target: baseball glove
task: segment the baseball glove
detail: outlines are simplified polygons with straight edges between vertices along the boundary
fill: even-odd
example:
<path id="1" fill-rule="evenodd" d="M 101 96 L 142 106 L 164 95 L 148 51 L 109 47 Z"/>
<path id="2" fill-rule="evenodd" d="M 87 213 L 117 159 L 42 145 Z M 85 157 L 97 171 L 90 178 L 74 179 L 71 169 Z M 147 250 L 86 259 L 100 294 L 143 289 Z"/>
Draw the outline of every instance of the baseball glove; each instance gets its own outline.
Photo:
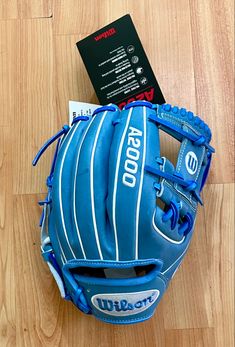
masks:
<path id="1" fill-rule="evenodd" d="M 71 127 L 65 126 L 43 146 L 33 161 L 34 166 L 43 152 L 53 141 L 58 140 L 50 174 L 47 179 L 48 194 L 45 200 L 39 203 L 43 206 L 41 222 L 41 248 L 43 257 L 47 263 L 57 283 L 63 298 L 70 300 L 83 312 L 92 314 L 98 319 L 111 323 L 127 324 L 141 322 L 151 317 L 163 294 L 186 253 L 193 233 L 198 203 L 203 204 L 200 195 L 207 177 L 214 149 L 210 146 L 211 132 L 208 126 L 198 117 L 182 108 L 172 107 L 168 104 L 154 105 L 145 101 L 138 101 L 128 104 L 121 112 L 115 104 L 97 108 L 91 117 L 81 116 L 74 119 Z M 161 129 L 179 141 L 180 147 L 176 166 L 167 158 L 161 156 L 159 133 Z"/>

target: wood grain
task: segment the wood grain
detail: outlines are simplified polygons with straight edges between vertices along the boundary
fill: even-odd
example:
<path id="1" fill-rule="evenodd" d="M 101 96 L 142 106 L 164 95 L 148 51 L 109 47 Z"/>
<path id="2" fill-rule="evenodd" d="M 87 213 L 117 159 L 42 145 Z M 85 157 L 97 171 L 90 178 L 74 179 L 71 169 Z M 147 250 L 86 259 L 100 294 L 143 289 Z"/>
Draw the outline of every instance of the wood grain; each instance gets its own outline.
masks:
<path id="1" fill-rule="evenodd" d="M 112 5 L 107 3 L 107 0 L 96 0 L 95 2 L 92 0 L 83 1 L 69 0 L 69 5 L 67 0 L 59 0 L 54 3 L 54 32 L 57 34 L 75 34 L 79 33 L 84 35 L 85 34 L 89 34 L 99 29 L 103 24 L 103 17 L 105 7 Z M 116 3 L 123 2 L 122 0 Z M 118 19 L 118 13 L 117 16 Z"/>
<path id="2" fill-rule="evenodd" d="M 29 18 L 40 18 L 51 17 L 52 15 L 52 5 L 50 0 L 1 0 L 0 5 L 0 19 L 6 19 Z"/>
<path id="3" fill-rule="evenodd" d="M 204 197 L 207 204 L 205 207 L 205 222 L 207 241 L 207 251 L 209 259 L 208 270 L 211 277 L 211 291 L 213 302 L 213 313 L 216 330 L 216 346 L 233 346 L 234 340 L 234 240 L 234 192 L 235 184 L 230 184 L 224 185 L 220 184 L 207 186 L 204 193 Z"/>
<path id="4" fill-rule="evenodd" d="M 234 114 L 234 84 L 232 76 L 234 75 L 234 2 L 229 0 L 223 1 L 205 1 L 190 1 L 190 6 L 192 34 L 195 80 L 197 111 L 208 123 L 212 129 L 213 139 L 213 143 L 216 148 L 216 159 L 213 163 L 213 170 L 209 181 L 215 183 L 230 182 L 234 182 L 234 116 L 230 116 Z"/>
<path id="5" fill-rule="evenodd" d="M 85 69 L 81 58 L 76 47 L 76 42 L 82 37 L 79 35 L 56 35 L 55 40 L 56 82 L 55 90 L 56 92 L 56 111 L 61 120 L 61 124 L 68 123 L 68 100 L 85 100 L 88 102 L 99 104 L 98 100 L 95 94 L 89 77 Z M 67 64 L 63 64 L 65 60 Z"/>
<path id="6" fill-rule="evenodd" d="M 135 346 L 142 347 L 234 347 L 234 340 L 234 120 L 234 88 L 233 84 L 234 40 L 234 5 L 232 0 L 217 1 L 211 0 L 148 0 L 144 1 L 136 0 L 37 0 L 2 0 L 0 4 L 0 231 L 0 346 L 103 347 Z M 57 286 L 40 254 L 40 232 L 38 226 L 41 210 L 37 203 L 46 189 L 44 182 L 49 171 L 52 149 L 47 150 L 36 169 L 32 169 L 31 162 L 39 147 L 68 120 L 68 99 L 98 103 L 83 63 L 75 45 L 77 41 L 126 13 L 130 13 L 157 78 L 168 102 L 185 107 L 200 114 L 213 130 L 213 142 L 216 152 L 208 183 L 203 192 L 205 206 L 199 209 L 195 233 L 189 251 L 152 319 L 139 325 L 129 326 L 114 326 L 102 323 L 79 312 L 72 304 L 61 299 Z M 160 137 L 164 153 L 174 161 L 179 144 L 165 135 Z"/>
<path id="7" fill-rule="evenodd" d="M 0 127 L 0 233 L 1 237 L 0 248 L 0 346 L 15 346 L 16 336 L 16 327 L 15 316 L 16 312 L 15 299 L 16 292 L 15 277 L 15 257 L 13 243 L 14 236 L 13 225 L 13 205 L 12 182 L 12 144 L 11 127 Z"/>
<path id="8" fill-rule="evenodd" d="M 14 193 L 26 193 L 39 192 L 43 190 L 45 179 L 45 173 L 48 173 L 50 165 L 46 157 L 42 158 L 40 165 L 38 170 L 34 170 L 31 163 L 40 146 L 51 136 L 55 133 L 58 128 L 57 123 L 57 116 L 55 110 L 54 83 L 53 66 L 53 52 L 52 29 L 52 23 L 50 19 L 35 19 L 33 20 L 23 20 L 19 22 L 17 39 L 19 40 L 18 50 L 16 51 L 17 57 L 17 73 L 16 77 L 17 89 L 17 110 L 14 117 L 14 127 L 15 135 L 14 139 L 15 157 L 13 167 L 14 174 L 13 189 Z M 50 149 L 48 154 L 52 153 Z"/>
<path id="9" fill-rule="evenodd" d="M 8 20 L 4 21 L 0 21 L 0 102 L 1 106 L 0 117 L 0 126 L 10 126 L 11 124 L 17 109 L 17 55 L 14 53 L 18 50 L 17 30 L 17 26 L 15 22 Z"/>
<path id="10" fill-rule="evenodd" d="M 205 328 L 203 329 L 198 329 L 176 330 L 171 330 L 167 332 L 166 337 L 166 346 L 172 347 L 174 346 L 187 347 L 191 346 L 200 347 L 205 347 L 216 346 L 215 341 L 215 333 L 213 328 Z"/>

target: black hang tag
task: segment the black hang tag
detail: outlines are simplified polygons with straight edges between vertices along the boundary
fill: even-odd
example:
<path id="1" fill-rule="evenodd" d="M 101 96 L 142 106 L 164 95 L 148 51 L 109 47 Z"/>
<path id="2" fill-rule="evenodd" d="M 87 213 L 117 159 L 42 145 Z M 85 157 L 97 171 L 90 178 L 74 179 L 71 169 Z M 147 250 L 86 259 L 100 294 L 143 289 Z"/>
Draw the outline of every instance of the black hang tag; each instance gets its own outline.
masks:
<path id="1" fill-rule="evenodd" d="M 126 15 L 104 27 L 81 41 L 77 42 L 77 46 L 99 100 L 102 105 L 113 103 L 122 108 L 128 103 L 135 100 L 146 100 L 154 103 L 161 104 L 165 103 L 165 100 L 151 67 L 135 28 L 130 15 Z"/>

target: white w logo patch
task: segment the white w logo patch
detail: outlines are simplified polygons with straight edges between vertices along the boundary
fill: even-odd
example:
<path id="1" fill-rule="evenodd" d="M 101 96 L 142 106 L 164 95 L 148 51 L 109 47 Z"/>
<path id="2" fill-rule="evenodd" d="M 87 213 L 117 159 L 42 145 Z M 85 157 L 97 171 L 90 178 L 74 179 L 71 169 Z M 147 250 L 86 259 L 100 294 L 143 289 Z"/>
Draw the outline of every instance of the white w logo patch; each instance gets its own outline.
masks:
<path id="1" fill-rule="evenodd" d="M 194 175 L 196 173 L 198 166 L 198 161 L 197 157 L 195 153 L 191 151 L 189 151 L 186 156 L 185 159 L 186 168 L 189 174 Z"/>

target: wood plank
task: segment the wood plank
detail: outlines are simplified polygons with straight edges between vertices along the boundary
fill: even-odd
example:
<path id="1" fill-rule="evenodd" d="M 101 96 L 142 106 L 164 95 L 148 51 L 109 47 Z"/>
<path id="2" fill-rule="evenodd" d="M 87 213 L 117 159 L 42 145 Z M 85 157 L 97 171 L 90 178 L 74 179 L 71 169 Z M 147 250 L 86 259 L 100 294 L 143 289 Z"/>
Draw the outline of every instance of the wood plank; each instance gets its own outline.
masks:
<path id="1" fill-rule="evenodd" d="M 233 346 L 234 340 L 234 192 L 235 184 L 216 185 L 207 185 L 204 195 L 206 203 L 205 208 L 206 245 L 209 259 L 209 268 L 211 279 L 211 292 L 213 303 L 213 313 L 215 326 L 216 340 L 216 346 Z"/>
<path id="2" fill-rule="evenodd" d="M 194 112 L 196 108 L 195 95 L 195 89 L 192 53 L 191 31 L 188 1 L 182 0 L 178 1 L 166 1 L 148 2 L 146 7 L 139 12 L 137 8 L 133 6 L 132 11 L 132 15 L 138 32 L 156 77 L 159 83 L 167 102 L 173 105 L 178 105 Z M 180 144 L 178 141 L 162 132 L 160 132 L 161 146 L 161 155 L 167 157 L 176 165 Z M 150 26 L 148 23 L 154 23 Z M 146 27 L 148 29 L 146 36 Z"/>
<path id="3" fill-rule="evenodd" d="M 12 124 L 17 107 L 17 55 L 16 53 L 18 48 L 17 31 L 17 23 L 12 21 L 0 21 L 0 86 L 0 101 L 1 107 L 0 122 L 0 126 L 8 126 Z"/>
<path id="4" fill-rule="evenodd" d="M 45 182 L 46 176 L 49 171 L 51 160 L 51 148 L 43 157 L 35 170 L 31 164 L 35 155 L 44 142 L 57 131 L 57 117 L 55 110 L 53 67 L 52 23 L 50 19 L 35 19 L 33 20 L 24 20 L 20 21 L 18 26 L 19 34 L 19 49 L 17 53 L 18 71 L 17 79 L 18 101 L 17 110 L 14 120 L 14 140 L 15 156 L 13 169 L 14 171 L 14 193 L 28 193 L 45 191 Z"/>
<path id="5" fill-rule="evenodd" d="M 68 1 L 64 0 L 59 0 L 54 3 L 53 16 L 54 14 L 54 30 L 55 34 L 79 34 L 77 33 L 88 35 L 102 27 L 104 25 L 109 23 L 104 23 L 105 19 L 103 16 L 105 7 L 111 5 L 112 0 L 108 5 L 107 0 L 95 0 L 95 2 L 92 0 L 82 1 L 70 0 L 68 6 Z M 117 3 L 124 1 L 122 0 Z"/>
<path id="6" fill-rule="evenodd" d="M 44 345 L 53 346 L 53 343 L 50 344 L 50 339 L 56 342 L 59 338 L 57 334 L 61 334 L 60 328 L 55 334 L 55 327 L 61 321 L 57 321 L 58 313 L 60 309 L 59 297 L 52 278 L 49 274 L 47 267 L 40 255 L 40 234 L 38 226 L 38 218 L 40 214 L 40 208 L 36 202 L 43 196 L 35 196 L 27 195 L 24 197 L 20 196 L 16 196 L 14 200 L 14 232 L 15 236 L 14 250 L 18 257 L 16 264 L 16 270 L 18 275 L 16 279 L 17 296 L 16 297 L 16 334 L 17 338 L 16 343 L 17 346 L 40 346 Z"/>
<path id="7" fill-rule="evenodd" d="M 206 347 L 215 346 L 215 333 L 213 328 L 205 328 L 203 329 L 198 329 L 176 330 L 168 330 L 166 334 L 166 346 L 169 347 Z"/>
<path id="8" fill-rule="evenodd" d="M 216 148 L 216 155 L 212 165 L 213 169 L 209 181 L 215 183 L 234 182 L 234 83 L 233 79 L 234 73 L 234 2 L 230 0 L 223 1 L 205 0 L 203 1 L 190 1 L 193 50 L 196 92 L 197 106 L 197 110 L 209 124 L 212 129 L 213 139 L 213 143 Z"/>
<path id="9" fill-rule="evenodd" d="M 51 0 L 1 0 L 0 5 L 0 19 L 4 19 L 31 18 L 47 18 L 52 16 L 52 5 Z"/>
<path id="10" fill-rule="evenodd" d="M 15 263 L 16 257 L 12 246 L 14 241 L 13 224 L 13 208 L 12 185 L 12 148 L 11 127 L 0 127 L 0 232 L 1 236 L 0 249 L 0 346 L 16 346 L 16 335 L 15 328 L 16 324 L 15 319 L 15 314 L 16 310 L 15 303 Z"/>
<path id="11" fill-rule="evenodd" d="M 60 119 L 60 124 L 64 124 L 68 122 L 68 100 L 77 100 L 99 104 L 91 83 L 79 53 L 76 47 L 76 43 L 81 36 L 77 35 L 59 35 L 55 37 L 55 66 L 56 84 L 55 88 L 56 92 L 56 108 L 57 114 Z"/>

